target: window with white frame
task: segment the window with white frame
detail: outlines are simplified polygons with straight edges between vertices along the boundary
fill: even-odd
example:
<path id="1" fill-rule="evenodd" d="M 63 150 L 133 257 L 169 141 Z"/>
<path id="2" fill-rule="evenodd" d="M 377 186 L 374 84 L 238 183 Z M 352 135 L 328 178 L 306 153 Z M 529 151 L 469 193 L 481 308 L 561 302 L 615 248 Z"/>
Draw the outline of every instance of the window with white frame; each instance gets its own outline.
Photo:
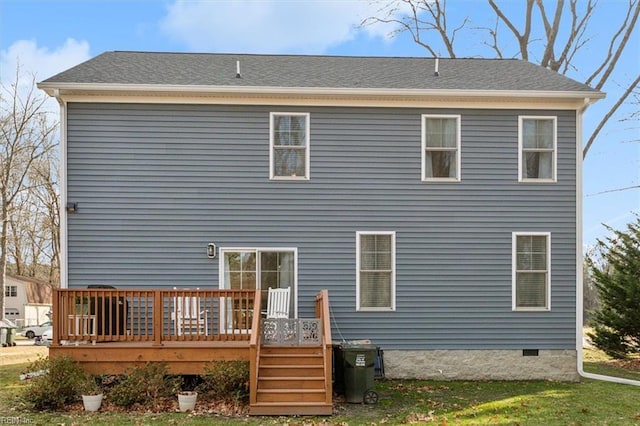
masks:
<path id="1" fill-rule="evenodd" d="M 556 117 L 545 117 L 519 116 L 519 181 L 552 182 L 556 182 L 556 171 L 557 121 Z"/>
<path id="2" fill-rule="evenodd" d="M 357 311 L 386 311 L 395 310 L 395 232 L 357 232 L 357 266 L 356 295 Z"/>
<path id="3" fill-rule="evenodd" d="M 5 287 L 5 297 L 17 297 L 17 286 L 9 285 Z"/>
<path id="4" fill-rule="evenodd" d="M 513 253 L 513 278 L 512 301 L 514 310 L 550 310 L 550 277 L 551 273 L 550 250 L 550 233 L 513 233 L 512 237 Z"/>
<path id="5" fill-rule="evenodd" d="M 460 115 L 422 115 L 422 181 L 460 181 L 460 146 L 461 144 Z"/>
<path id="6" fill-rule="evenodd" d="M 310 117 L 309 113 L 270 113 L 270 179 L 309 180 L 309 161 Z"/>

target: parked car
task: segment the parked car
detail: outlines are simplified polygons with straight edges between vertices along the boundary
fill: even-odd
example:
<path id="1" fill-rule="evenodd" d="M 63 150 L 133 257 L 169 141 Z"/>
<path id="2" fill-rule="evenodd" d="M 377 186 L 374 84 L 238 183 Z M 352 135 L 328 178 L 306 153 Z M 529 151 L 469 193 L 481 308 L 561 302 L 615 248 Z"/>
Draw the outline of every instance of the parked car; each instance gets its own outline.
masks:
<path id="1" fill-rule="evenodd" d="M 39 341 L 40 342 L 36 341 L 36 344 L 49 346 L 52 342 L 52 336 L 53 332 L 51 327 L 43 333 Z"/>
<path id="2" fill-rule="evenodd" d="M 29 339 L 32 339 L 38 336 L 42 336 L 44 332 L 52 329 L 52 321 L 48 321 L 36 326 L 32 326 L 25 328 L 21 334 Z"/>

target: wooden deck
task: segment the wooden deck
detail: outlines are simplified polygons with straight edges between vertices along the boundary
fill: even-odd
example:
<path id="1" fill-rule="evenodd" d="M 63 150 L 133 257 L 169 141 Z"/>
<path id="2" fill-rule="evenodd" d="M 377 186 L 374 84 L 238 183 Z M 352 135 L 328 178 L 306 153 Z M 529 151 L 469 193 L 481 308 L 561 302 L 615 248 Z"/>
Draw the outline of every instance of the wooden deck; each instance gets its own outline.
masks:
<path id="1" fill-rule="evenodd" d="M 212 360 L 238 360 L 249 361 L 249 341 L 207 342 L 173 342 L 169 341 L 160 346 L 148 342 L 114 342 L 93 344 L 86 342 L 77 345 L 73 344 L 61 346 L 52 345 L 49 349 L 49 356 L 66 355 L 81 363 L 87 372 L 93 374 L 122 374 L 134 367 L 143 365 L 148 362 L 162 362 L 166 364 L 171 374 L 203 374 L 205 365 Z"/>
<path id="2" fill-rule="evenodd" d="M 164 362 L 172 374 L 202 374 L 207 363 L 216 360 L 243 360 L 250 362 L 250 413 L 256 415 L 286 415 L 291 414 L 328 415 L 332 413 L 332 367 L 328 291 L 322 290 L 316 298 L 316 317 L 321 339 L 310 345 L 267 346 L 262 340 L 261 317 L 261 295 L 259 290 L 183 290 L 87 289 L 79 290 L 59 289 L 54 291 L 53 316 L 53 341 L 49 350 L 50 356 L 66 355 L 81 363 L 87 372 L 94 374 L 121 374 L 134 367 L 150 362 Z"/>

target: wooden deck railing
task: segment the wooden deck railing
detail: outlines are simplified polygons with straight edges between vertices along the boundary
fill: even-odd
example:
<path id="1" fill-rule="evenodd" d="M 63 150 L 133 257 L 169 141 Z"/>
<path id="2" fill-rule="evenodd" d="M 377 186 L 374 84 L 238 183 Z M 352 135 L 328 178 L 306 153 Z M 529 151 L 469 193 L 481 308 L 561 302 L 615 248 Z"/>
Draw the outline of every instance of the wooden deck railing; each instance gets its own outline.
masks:
<path id="1" fill-rule="evenodd" d="M 316 305 L 315 307 L 316 317 L 321 320 L 322 334 L 323 341 L 322 346 L 324 364 L 326 401 L 332 401 L 332 346 L 332 341 L 330 319 L 329 301 L 328 290 L 324 289 L 316 295 Z"/>
<path id="2" fill-rule="evenodd" d="M 251 290 L 191 290 L 183 289 L 161 290 L 123 289 L 55 289 L 53 300 L 53 345 L 57 346 L 63 341 L 114 342 L 150 342 L 158 346 L 167 341 L 206 341 L 249 340 L 254 320 L 255 299 L 259 296 L 259 291 Z"/>

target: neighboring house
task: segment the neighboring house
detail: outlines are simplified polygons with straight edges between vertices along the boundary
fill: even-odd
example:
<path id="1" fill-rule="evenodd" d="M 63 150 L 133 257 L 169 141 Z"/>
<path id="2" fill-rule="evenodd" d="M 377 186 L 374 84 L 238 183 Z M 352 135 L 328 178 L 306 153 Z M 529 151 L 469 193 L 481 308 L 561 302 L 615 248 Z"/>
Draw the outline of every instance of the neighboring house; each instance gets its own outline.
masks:
<path id="1" fill-rule="evenodd" d="M 29 277 L 15 276 L 7 274 L 5 286 L 5 312 L 6 318 L 10 319 L 19 326 L 24 326 L 37 325 L 50 320 L 49 316 L 51 312 L 52 302 L 52 285 L 48 283 Z"/>
<path id="2" fill-rule="evenodd" d="M 581 261 L 581 166 L 582 116 L 585 109 L 604 94 L 549 70 L 521 60 L 454 59 L 107 52 L 38 84 L 61 102 L 62 199 L 67 208 L 62 217 L 62 287 L 79 290 L 93 284 L 113 285 L 119 289 L 243 289 L 291 287 L 291 316 L 313 317 L 315 293 L 328 289 L 333 340 L 369 339 L 384 350 L 386 376 L 452 379 L 577 379 L 577 288 Z"/>

